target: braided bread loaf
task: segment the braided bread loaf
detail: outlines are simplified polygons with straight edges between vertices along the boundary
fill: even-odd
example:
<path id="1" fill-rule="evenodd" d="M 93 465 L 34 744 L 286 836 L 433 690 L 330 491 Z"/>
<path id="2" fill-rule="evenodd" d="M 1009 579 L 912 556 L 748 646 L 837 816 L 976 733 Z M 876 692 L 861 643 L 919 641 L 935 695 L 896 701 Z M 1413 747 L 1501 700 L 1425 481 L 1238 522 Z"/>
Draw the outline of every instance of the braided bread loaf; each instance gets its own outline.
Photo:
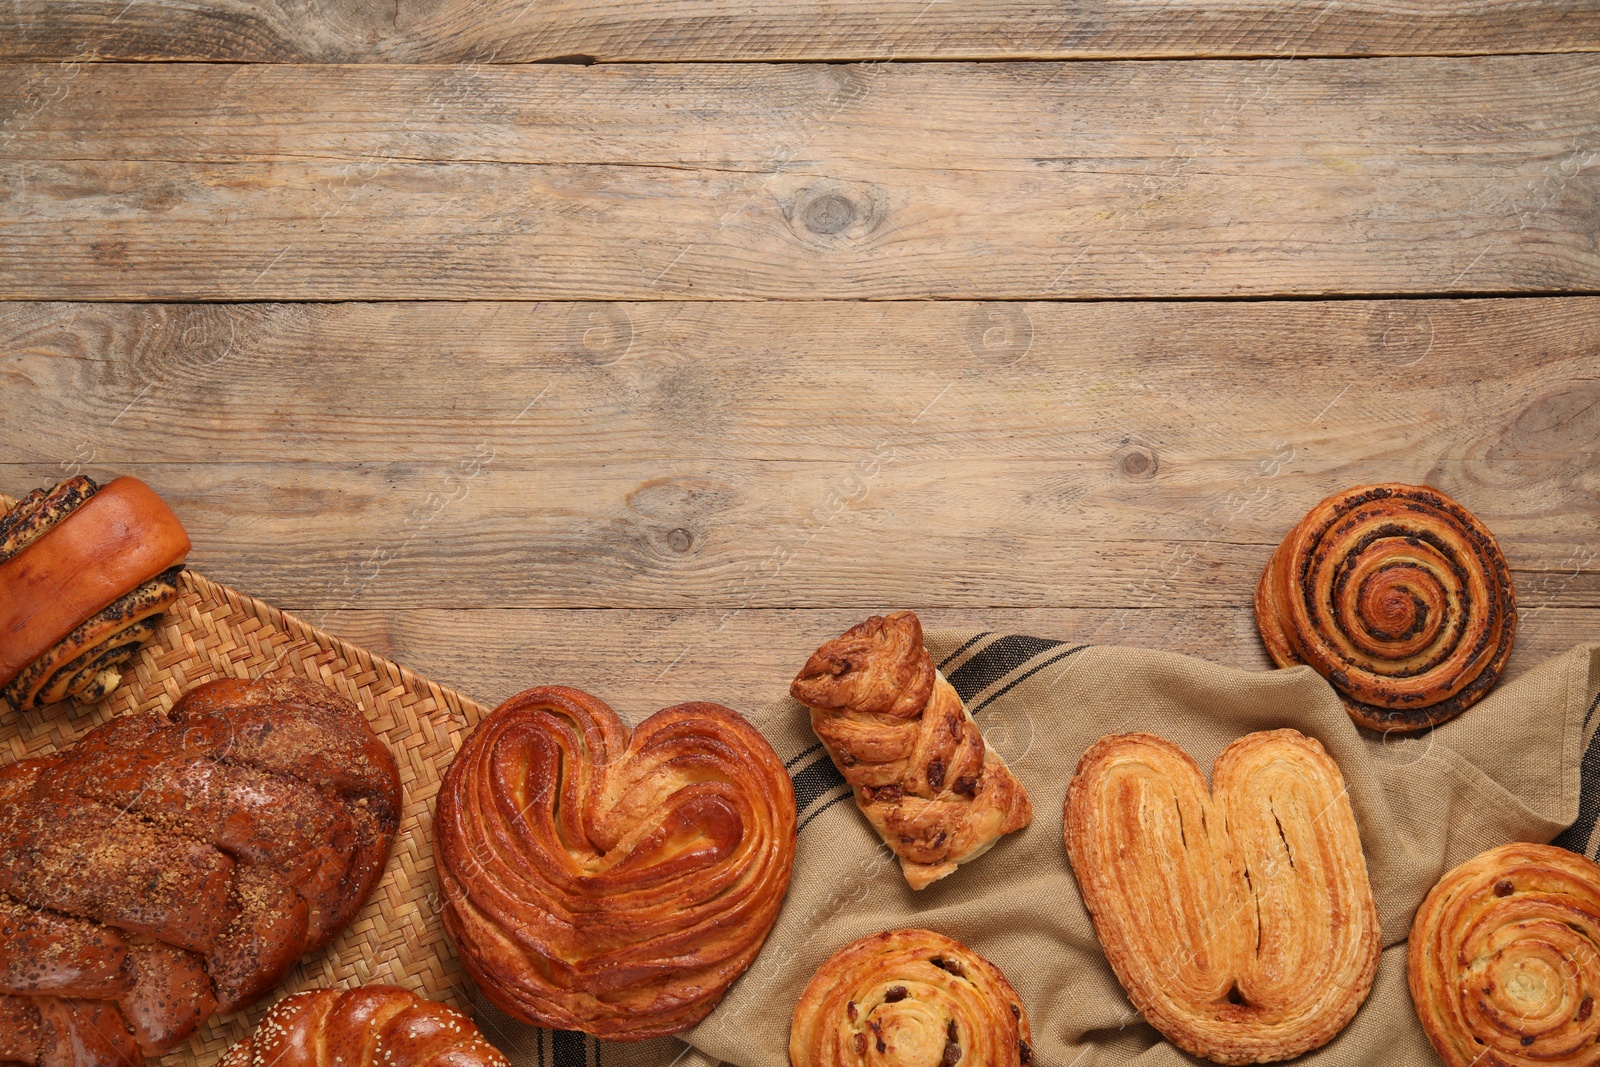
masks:
<path id="1" fill-rule="evenodd" d="M 398 823 L 401 794 L 396 764 L 355 704 L 308 680 L 226 680 L 197 686 L 164 717 L 153 711 L 112 719 L 60 754 L 0 766 L 0 1035 L 0 1060 L 47 1067 L 91 1067 L 132 1063 L 172 1048 L 194 1033 L 211 1014 L 239 1011 L 269 990 L 304 953 L 322 946 L 351 921 L 381 876 Z"/>
<path id="2" fill-rule="evenodd" d="M 177 596 L 177 578 L 191 543 L 176 517 L 154 492 L 135 478 L 118 478 L 103 488 L 87 477 L 75 476 L 48 490 L 38 489 L 17 503 L 0 497 L 5 512 L 0 515 L 0 695 L 18 712 L 69 698 L 97 701 L 120 683 L 119 669 L 155 632 L 159 615 Z"/>
<path id="3" fill-rule="evenodd" d="M 979 856 L 1004 835 L 1029 825 L 1032 809 L 1025 790 L 998 754 L 987 748 L 980 731 L 951 685 L 936 671 L 923 644 L 922 628 L 914 613 L 902 612 L 883 617 L 874 616 L 818 648 L 791 684 L 791 695 L 810 708 L 813 728 L 854 793 L 856 802 L 885 843 L 899 856 L 906 881 L 918 891 Z"/>
<path id="4" fill-rule="evenodd" d="M 423 999 L 396 986 L 377 985 L 345 990 L 314 990 L 281 999 L 264 1018 L 254 1033 L 228 1050 L 218 1067 L 250 1067 L 255 1064 L 269 1064 L 275 1067 L 510 1067 L 505 1057 L 491 1046 L 469 1019 L 447 1005 Z"/>

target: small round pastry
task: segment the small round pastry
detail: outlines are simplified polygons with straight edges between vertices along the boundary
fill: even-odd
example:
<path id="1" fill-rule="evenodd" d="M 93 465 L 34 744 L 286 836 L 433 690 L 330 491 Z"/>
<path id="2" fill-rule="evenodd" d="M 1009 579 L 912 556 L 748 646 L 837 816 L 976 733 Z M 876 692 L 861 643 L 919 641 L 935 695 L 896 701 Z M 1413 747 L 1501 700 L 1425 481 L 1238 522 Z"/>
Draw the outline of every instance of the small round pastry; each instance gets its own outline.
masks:
<path id="1" fill-rule="evenodd" d="M 147 485 L 134 478 L 118 478 L 103 487 L 85 476 L 75 476 L 52 488 L 36 490 L 0 514 L 0 696 L 18 712 L 70 698 L 90 703 L 105 696 L 120 683 L 120 669 L 155 632 L 161 612 L 177 598 L 177 578 L 191 544 L 176 516 Z"/>
<path id="2" fill-rule="evenodd" d="M 508 700 L 479 725 L 456 756 L 441 785 L 435 823 L 445 928 L 475 984 L 504 1012 L 533 1025 L 586 1032 L 610 1040 L 638 1040 L 680 1032 L 703 1019 L 754 959 L 777 917 L 792 871 L 796 838 L 796 802 L 785 766 L 758 731 L 732 710 L 710 703 L 686 703 L 656 712 L 631 732 L 606 703 L 574 688 L 534 688 Z"/>
<path id="3" fill-rule="evenodd" d="M 799 998 L 792 1021 L 789 1051 L 792 1067 L 950 1067 L 1019 1067 L 1033 1063 L 1030 1023 L 1020 998 L 998 968 L 953 939 L 925 929 L 906 929 L 871 935 L 842 948 L 819 968 Z"/>
<path id="4" fill-rule="evenodd" d="M 1408 948 L 1408 980 L 1417 1016 L 1445 1067 L 1494 1064 L 1503 1067 L 1592 1067 L 1600 1063 L 1600 899 L 1600 866 L 1575 853 L 1549 845 L 1512 843 L 1489 850 L 1451 870 L 1431 890 L 1414 917 Z"/>
<path id="5" fill-rule="evenodd" d="M 1324 499 L 1284 538 L 1262 574 L 1254 597 L 1258 626 L 1269 654 L 1280 668 L 1307 663 L 1336 687 L 1357 724 L 1381 731 L 1411 731 L 1443 723 L 1479 700 L 1495 683 L 1511 650 L 1517 618 L 1510 570 L 1492 534 L 1470 512 L 1444 494 L 1427 486 L 1385 484 L 1352 488 Z"/>
<path id="6" fill-rule="evenodd" d="M 230 1047 L 218 1067 L 248 1067 L 255 1063 L 279 1067 L 358 1067 L 367 1063 L 376 1067 L 510 1067 L 507 1058 L 487 1042 L 476 1026 L 461 1013 L 444 1004 L 426 1000 L 400 987 L 376 985 L 346 990 L 319 990 L 304 992 L 283 999 L 270 1009 L 252 1035 Z"/>

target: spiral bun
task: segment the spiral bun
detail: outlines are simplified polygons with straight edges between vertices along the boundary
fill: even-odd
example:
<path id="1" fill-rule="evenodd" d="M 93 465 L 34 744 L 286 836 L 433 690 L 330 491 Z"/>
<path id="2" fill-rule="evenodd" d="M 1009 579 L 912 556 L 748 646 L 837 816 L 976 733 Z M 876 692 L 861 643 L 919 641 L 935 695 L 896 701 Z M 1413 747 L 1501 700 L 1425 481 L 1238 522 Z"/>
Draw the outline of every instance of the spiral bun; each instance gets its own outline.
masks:
<path id="1" fill-rule="evenodd" d="M 1504 1067 L 1590 1067 L 1600 1062 L 1600 902 L 1600 866 L 1575 853 L 1547 845 L 1512 843 L 1490 850 L 1448 872 L 1431 890 L 1414 918 L 1408 950 L 1408 980 L 1419 1021 L 1446 1067 L 1494 1064 Z"/>
<path id="2" fill-rule="evenodd" d="M 1353 488 L 1324 499 L 1285 537 L 1263 573 L 1254 596 L 1258 625 L 1269 654 L 1280 667 L 1307 663 L 1336 687 L 1357 724 L 1384 731 L 1421 729 L 1451 719 L 1482 697 L 1496 681 L 1512 648 L 1517 616 L 1509 568 L 1491 533 L 1470 512 L 1444 494 L 1426 486 L 1387 484 Z"/>
<path id="3" fill-rule="evenodd" d="M 796 831 L 795 801 L 785 767 L 760 734 L 733 710 L 709 703 L 688 703 L 659 711 L 630 732 L 607 704 L 576 689 L 545 686 L 512 697 L 480 724 L 454 760 L 442 784 L 436 820 L 445 926 L 468 972 L 488 998 L 510 1015 L 538 1026 L 581 1030 L 613 1040 L 637 1040 L 681 1031 L 703 1019 L 755 957 L 777 917 L 792 871 Z"/>
<path id="4" fill-rule="evenodd" d="M 955 940 L 930 930 L 894 930 L 864 938 L 844 947 L 821 966 L 803 991 L 795 1009 L 790 1038 L 790 1059 L 793 1067 L 915 1067 L 961 1063 L 962 1067 L 1017 1067 L 1032 1064 L 1031 1031 L 1021 1000 L 999 969 Z"/>

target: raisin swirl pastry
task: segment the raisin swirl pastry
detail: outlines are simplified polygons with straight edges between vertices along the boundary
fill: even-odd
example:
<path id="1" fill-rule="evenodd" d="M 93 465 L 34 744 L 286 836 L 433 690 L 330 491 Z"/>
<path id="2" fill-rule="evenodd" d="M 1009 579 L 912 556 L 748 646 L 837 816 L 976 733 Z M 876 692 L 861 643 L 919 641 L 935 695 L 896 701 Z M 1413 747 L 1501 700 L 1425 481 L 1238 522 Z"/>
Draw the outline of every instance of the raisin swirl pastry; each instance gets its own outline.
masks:
<path id="1" fill-rule="evenodd" d="M 1228 1065 L 1286 1060 L 1327 1043 L 1349 1023 L 1372 987 L 1381 949 L 1379 923 L 1356 824 L 1339 769 L 1316 741 L 1290 729 L 1251 733 L 1229 745 L 1216 759 L 1210 793 L 1195 761 L 1162 738 L 1140 733 L 1103 737 L 1083 755 L 1065 801 L 1065 835 L 1069 859 L 1108 961 L 1135 1007 L 1165 1038 L 1188 1053 Z"/>
<path id="2" fill-rule="evenodd" d="M 183 1043 L 212 1015 L 240 1011 L 273 987 L 303 954 L 327 943 L 353 919 L 382 874 L 398 823 L 401 795 L 395 761 L 352 702 L 309 680 L 224 680 L 193 688 L 166 716 L 150 711 L 112 719 L 60 754 L 0 766 L 0 1035 L 0 1060 L 44 1067 L 100 1067 L 133 1064 Z"/>
<path id="3" fill-rule="evenodd" d="M 1431 890 L 1415 916 L 1408 945 L 1408 980 L 1418 1018 L 1445 1067 L 1536 1067 L 1592 1067 L 1600 1062 L 1600 934 L 1600 866 L 1580 855 L 1549 845 L 1512 843 L 1488 851 L 1449 871 Z"/>
<path id="4" fill-rule="evenodd" d="M 505 702 L 480 724 L 454 759 L 442 784 L 435 821 L 445 927 L 471 977 L 493 1004 L 524 1022 L 620 1040 L 638 1040 L 682 1031 L 703 1019 L 754 959 L 778 915 L 792 871 L 796 838 L 795 796 L 786 769 L 763 737 L 736 712 L 716 704 L 690 702 L 656 712 L 631 732 L 608 705 L 577 689 L 556 686 L 531 689 Z"/>
<path id="5" fill-rule="evenodd" d="M 1257 623 L 1267 650 L 1278 667 L 1308 664 L 1338 689 L 1352 718 L 1360 725 L 1384 731 L 1421 729 L 1449 720 L 1481 698 L 1495 683 L 1511 650 L 1518 618 L 1509 568 L 1492 534 L 1470 512 L 1441 492 L 1425 486 L 1388 484 L 1357 487 L 1326 498 L 1308 513 L 1275 550 L 1254 594 Z"/>
<path id="6" fill-rule="evenodd" d="M 486 1040 L 474 1024 L 450 1006 L 424 999 L 398 986 L 377 985 L 345 990 L 314 990 L 287 997 L 273 1006 L 251 1036 L 229 1048 L 218 1067 L 475 1067 L 510 1067 L 508 1060 Z"/>
<path id="7" fill-rule="evenodd" d="M 121 477 L 102 487 L 85 476 L 75 476 L 48 490 L 40 489 L 8 507 L 0 518 L 0 695 L 17 712 L 69 698 L 87 702 L 101 699 L 120 683 L 119 668 L 155 633 L 160 613 L 178 597 L 177 579 L 191 544 L 176 516 L 144 482 Z"/>
<path id="8" fill-rule="evenodd" d="M 913 890 L 920 890 L 981 855 L 1001 837 L 1029 825 L 1032 809 L 1026 792 L 999 755 L 986 746 L 981 733 L 952 686 L 937 672 L 924 646 L 920 621 L 909 611 L 873 617 L 818 648 L 791 684 L 791 694 L 810 709 L 812 727 L 853 791 L 857 804 L 884 842 L 898 855 L 904 876 Z"/>
<path id="9" fill-rule="evenodd" d="M 915 1067 L 960 1064 L 964 1067 L 1017 1067 L 1033 1063 L 1029 1020 L 1018 995 L 997 967 L 949 937 L 925 929 L 888 931 L 856 941 L 840 950 L 820 967 L 799 997 L 792 1023 L 789 1051 L 792 1067 Z"/>

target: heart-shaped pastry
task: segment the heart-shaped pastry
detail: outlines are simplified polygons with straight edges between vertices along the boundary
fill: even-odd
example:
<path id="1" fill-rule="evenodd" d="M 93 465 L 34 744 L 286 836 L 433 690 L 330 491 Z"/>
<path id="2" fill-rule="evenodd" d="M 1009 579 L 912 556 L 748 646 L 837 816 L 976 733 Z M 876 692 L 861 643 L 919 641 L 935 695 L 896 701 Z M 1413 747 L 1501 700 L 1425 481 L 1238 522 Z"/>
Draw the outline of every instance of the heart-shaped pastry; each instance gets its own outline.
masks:
<path id="1" fill-rule="evenodd" d="M 603 701 L 573 688 L 543 686 L 502 703 L 473 733 L 451 765 L 440 790 L 436 820 L 444 924 L 470 975 L 489 999 L 508 1014 L 538 1026 L 583 1031 L 612 1040 L 638 1040 L 682 1031 L 704 1018 L 754 959 L 777 917 L 790 878 L 797 835 L 793 788 L 782 762 L 756 729 L 728 707 L 690 702 L 659 711 L 631 732 Z"/>
<path id="2" fill-rule="evenodd" d="M 1137 1010 L 1167 1039 L 1186 1052 L 1228 1065 L 1285 1060 L 1327 1043 L 1347 1025 L 1371 989 L 1381 949 L 1380 927 L 1354 817 L 1338 767 L 1317 742 L 1291 729 L 1251 733 L 1230 744 L 1216 759 L 1210 792 L 1196 762 L 1170 741 L 1140 733 L 1104 737 L 1083 754 L 1064 807 L 1068 855 L 1107 959 Z"/>

